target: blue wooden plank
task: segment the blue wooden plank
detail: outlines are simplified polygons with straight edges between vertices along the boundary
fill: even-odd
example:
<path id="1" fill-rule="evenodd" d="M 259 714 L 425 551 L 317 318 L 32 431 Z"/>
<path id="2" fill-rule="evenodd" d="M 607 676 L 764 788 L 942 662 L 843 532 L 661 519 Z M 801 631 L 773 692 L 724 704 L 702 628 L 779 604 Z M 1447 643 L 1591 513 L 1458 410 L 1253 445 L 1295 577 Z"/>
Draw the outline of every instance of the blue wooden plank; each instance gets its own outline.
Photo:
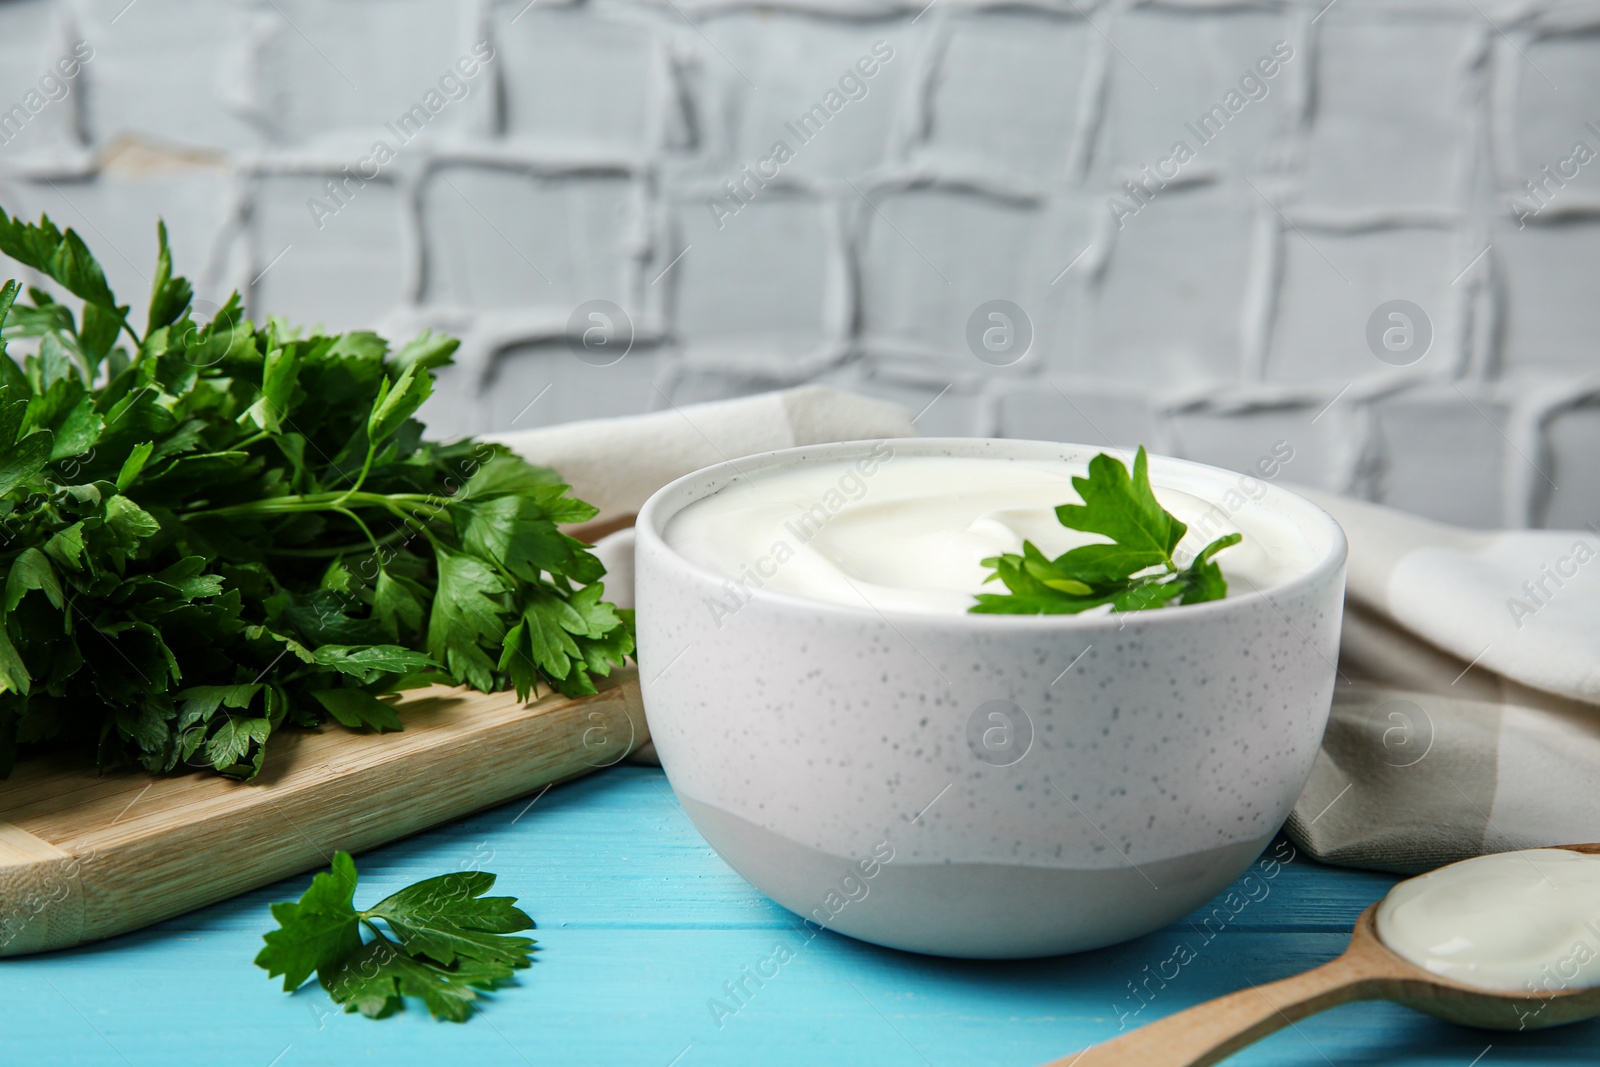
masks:
<path id="1" fill-rule="evenodd" d="M 866 1063 L 894 1065 L 1034 1065 L 1205 999 L 1311 967 L 1336 955 L 1355 916 L 1394 881 L 1386 876 L 1321 867 L 1300 857 L 1242 887 L 1220 920 L 1213 906 L 1146 938 L 1083 956 L 1011 963 L 951 962 L 884 950 L 827 933 L 814 937 L 733 874 L 691 829 L 656 770 L 619 768 L 462 821 L 358 857 L 364 880 L 357 902 L 370 901 L 423 876 L 472 867 L 495 870 L 540 922 L 541 960 L 479 1018 L 463 1027 L 437 1023 L 416 1010 L 381 1024 L 338 1013 L 317 987 L 282 995 L 250 961 L 271 923 L 266 903 L 297 895 L 306 880 L 298 878 L 103 944 L 42 957 L 0 961 L 0 999 L 7 1007 L 0 1063 L 83 1065 L 204 1064 L 287 1067 L 308 1064 L 668 1065 Z M 1371 1063 L 1464 1067 L 1492 1044 L 1482 1063 L 1592 1063 L 1600 1025 L 1525 1035 L 1486 1034 L 1438 1023 L 1390 1004 L 1352 1005 L 1307 1021 L 1229 1062 L 1315 1067 Z M 795 956 L 759 986 L 745 975 L 782 942 Z M 1162 965 L 1181 941 L 1194 953 L 1176 973 Z"/>

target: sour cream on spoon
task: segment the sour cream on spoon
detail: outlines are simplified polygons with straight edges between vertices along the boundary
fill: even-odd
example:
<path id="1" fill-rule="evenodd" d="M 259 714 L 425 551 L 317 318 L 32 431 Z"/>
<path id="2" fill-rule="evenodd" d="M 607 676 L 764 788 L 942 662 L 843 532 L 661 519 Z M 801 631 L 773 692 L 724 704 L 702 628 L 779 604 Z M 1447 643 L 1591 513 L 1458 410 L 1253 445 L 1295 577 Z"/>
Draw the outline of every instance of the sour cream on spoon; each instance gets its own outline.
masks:
<path id="1" fill-rule="evenodd" d="M 1409 961 L 1439 976 L 1487 990 L 1547 993 L 1600 986 L 1600 856 L 1559 849 L 1536 849 L 1480 857 L 1447 866 L 1396 885 L 1377 910 L 1377 929 L 1383 944 Z"/>

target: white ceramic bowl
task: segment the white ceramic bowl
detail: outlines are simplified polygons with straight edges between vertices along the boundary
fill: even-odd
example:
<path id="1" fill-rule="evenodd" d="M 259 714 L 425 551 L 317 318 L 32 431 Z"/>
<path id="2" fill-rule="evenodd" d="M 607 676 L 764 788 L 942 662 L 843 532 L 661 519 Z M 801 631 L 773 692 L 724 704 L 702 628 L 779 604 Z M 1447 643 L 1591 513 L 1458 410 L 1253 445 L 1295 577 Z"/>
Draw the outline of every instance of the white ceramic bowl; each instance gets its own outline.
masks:
<path id="1" fill-rule="evenodd" d="M 1201 464 L 1151 457 L 1153 487 L 1182 490 L 1232 511 L 1263 507 L 1286 522 L 1317 560 L 1305 573 L 1258 593 L 1235 589 L 1221 602 L 1102 616 L 934 615 L 845 606 L 758 589 L 731 615 L 710 605 L 728 602 L 725 578 L 688 561 L 666 544 L 662 533 L 676 512 L 744 475 L 780 466 L 863 457 L 874 441 L 786 449 L 706 468 L 658 490 L 637 517 L 638 656 L 646 714 L 664 769 L 691 820 L 726 861 L 765 894 L 812 922 L 864 940 L 918 952 L 978 958 L 1034 957 L 1090 949 L 1144 934 L 1192 911 L 1240 875 L 1277 831 L 1309 774 L 1328 716 L 1337 655 L 1346 550 L 1343 532 L 1327 513 L 1286 490 Z M 908 439 L 889 442 L 896 455 L 1089 460 L 1097 448 L 1059 443 L 971 439 Z"/>

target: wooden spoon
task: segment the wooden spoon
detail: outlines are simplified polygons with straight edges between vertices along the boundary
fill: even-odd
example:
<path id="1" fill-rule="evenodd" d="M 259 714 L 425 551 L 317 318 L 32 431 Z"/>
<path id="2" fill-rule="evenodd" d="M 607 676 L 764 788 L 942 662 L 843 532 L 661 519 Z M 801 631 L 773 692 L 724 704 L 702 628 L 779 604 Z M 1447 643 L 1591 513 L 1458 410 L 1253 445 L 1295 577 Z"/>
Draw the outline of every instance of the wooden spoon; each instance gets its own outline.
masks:
<path id="1" fill-rule="evenodd" d="M 1538 1029 L 1600 1016 L 1600 988 L 1587 988 L 1540 995 L 1497 992 L 1472 987 L 1428 972 L 1388 949 L 1379 939 L 1375 919 L 1378 903 L 1361 913 L 1346 951 L 1333 961 L 1301 974 L 1209 1001 L 1068 1057 L 1053 1061 L 1045 1067 L 1207 1067 L 1300 1019 L 1348 1002 L 1367 1000 L 1391 1000 L 1442 1019 L 1468 1026 L 1506 1030 Z M 1582 853 L 1600 854 L 1600 844 L 1557 846 Z"/>

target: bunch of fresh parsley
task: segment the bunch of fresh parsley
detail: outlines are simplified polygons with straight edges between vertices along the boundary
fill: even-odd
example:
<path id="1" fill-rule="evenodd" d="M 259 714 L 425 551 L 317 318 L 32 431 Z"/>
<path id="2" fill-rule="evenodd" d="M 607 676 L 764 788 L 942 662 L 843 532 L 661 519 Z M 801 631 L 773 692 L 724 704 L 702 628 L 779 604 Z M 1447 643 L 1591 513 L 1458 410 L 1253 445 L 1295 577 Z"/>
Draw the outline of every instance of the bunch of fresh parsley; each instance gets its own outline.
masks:
<path id="1" fill-rule="evenodd" d="M 243 318 L 237 293 L 205 323 L 194 317 L 191 283 L 174 274 L 163 225 L 146 326 L 138 332 L 78 234 L 0 215 L 0 250 L 81 300 L 79 313 L 38 287 L 20 304 L 15 282 L 0 289 L 0 776 L 8 772 L 19 751 L 50 744 L 88 749 L 105 765 L 133 763 L 160 773 L 188 762 L 247 779 L 260 771 L 270 734 L 287 724 L 397 730 L 401 724 L 387 696 L 438 681 L 488 691 L 514 687 L 523 699 L 542 687 L 582 695 L 634 650 L 631 614 L 604 602 L 600 561 L 557 527 L 595 516 L 555 475 L 487 442 L 426 442 L 415 415 L 458 342 L 426 332 L 395 352 L 376 334 L 303 335 L 275 319 L 257 327 Z M 30 351 L 20 363 L 4 355 L 4 340 L 24 339 Z"/>
<path id="2" fill-rule="evenodd" d="M 1022 555 L 1008 553 L 982 561 L 994 571 L 985 581 L 1001 580 L 1010 594 L 979 594 L 969 612 L 1005 614 L 1074 614 L 1103 604 L 1118 612 L 1159 608 L 1175 600 L 1184 605 L 1224 598 L 1227 582 L 1213 558 L 1217 552 L 1241 541 L 1237 532 L 1218 538 L 1200 550 L 1185 568 L 1173 556 L 1188 527 L 1158 503 L 1149 481 L 1145 448 L 1138 448 L 1131 475 L 1122 462 L 1103 452 L 1089 462 L 1089 477 L 1072 478 L 1083 504 L 1065 504 L 1054 509 L 1063 527 L 1108 537 L 1111 542 L 1083 545 L 1050 560 L 1033 544 L 1025 540 Z"/>
<path id="3" fill-rule="evenodd" d="M 254 961 L 272 976 L 284 975 L 284 991 L 295 991 L 314 973 L 330 996 L 349 1011 L 380 1019 L 403 1008 L 403 996 L 420 997 L 434 1017 L 462 1023 L 474 1012 L 479 991 L 493 991 L 512 978 L 515 970 L 530 966 L 535 941 L 512 934 L 535 927 L 533 921 L 516 906 L 515 898 L 482 896 L 495 884 L 496 875 L 477 871 L 453 873 L 418 882 L 359 912 L 352 905 L 359 875 L 351 857 L 343 851 L 334 854 L 330 871 L 317 874 L 299 901 L 273 904 L 271 910 L 280 927 L 263 935 L 266 944 Z M 373 936 L 364 941 L 363 928 Z"/>

